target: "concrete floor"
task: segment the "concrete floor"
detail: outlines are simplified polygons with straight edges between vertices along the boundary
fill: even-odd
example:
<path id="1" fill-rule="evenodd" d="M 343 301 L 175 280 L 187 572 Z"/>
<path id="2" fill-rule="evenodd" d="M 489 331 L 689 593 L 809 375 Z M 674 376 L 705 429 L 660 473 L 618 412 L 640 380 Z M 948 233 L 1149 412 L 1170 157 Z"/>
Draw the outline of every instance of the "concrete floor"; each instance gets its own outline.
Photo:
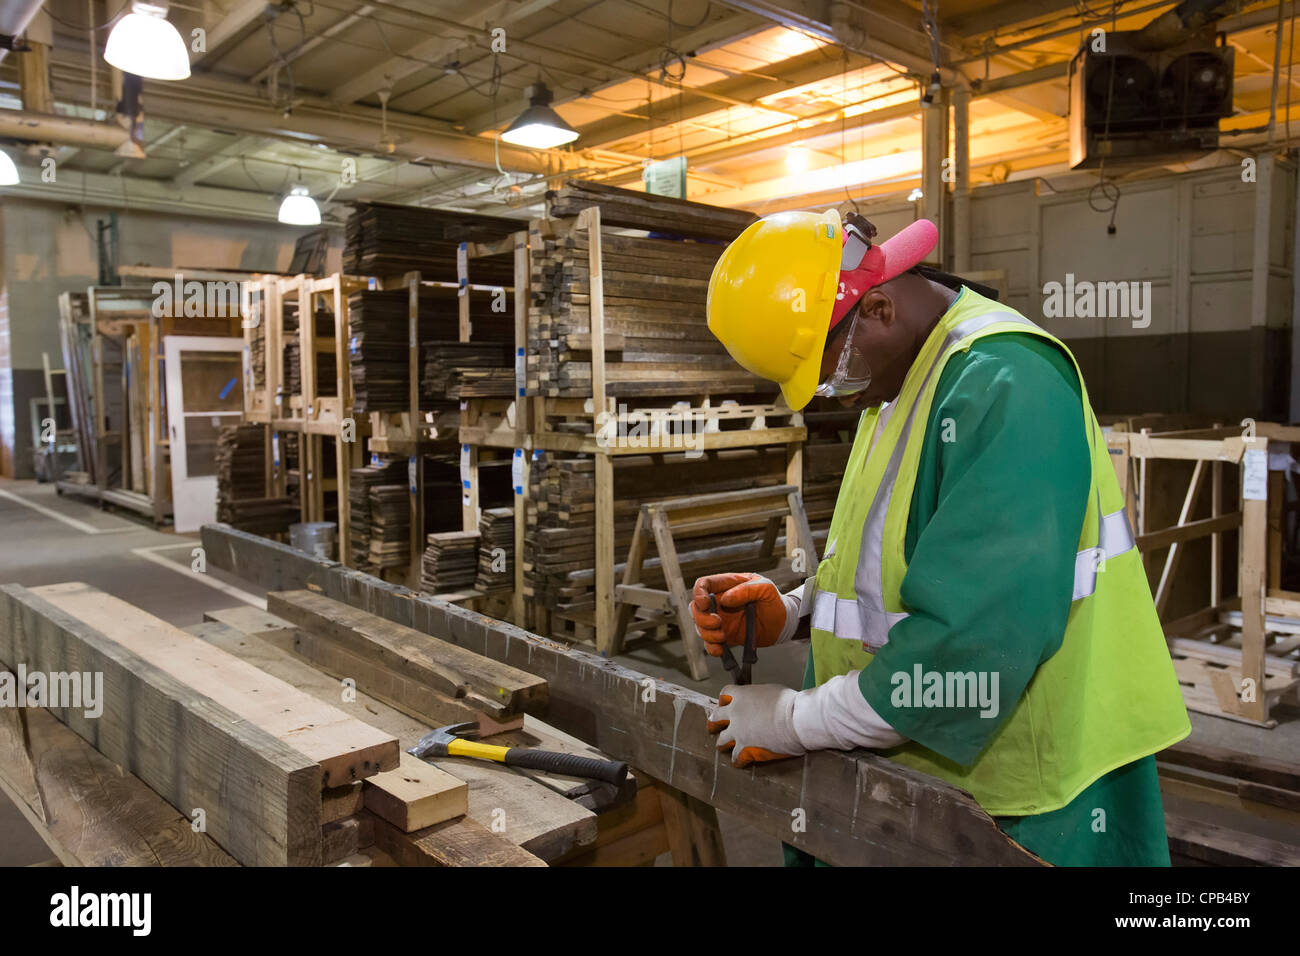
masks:
<path id="1" fill-rule="evenodd" d="M 246 582 L 213 568 L 199 575 L 190 571 L 190 551 L 198 536 L 159 531 L 126 512 L 100 510 L 92 501 L 56 494 L 52 486 L 0 479 L 0 582 L 32 586 L 69 581 L 84 581 L 181 627 L 201 622 L 204 611 L 244 604 L 239 595 L 257 590 Z M 1300 713 L 1287 709 L 1276 714 L 1282 721 L 1276 729 L 1266 730 L 1200 714 L 1192 714 L 1193 736 L 1197 741 L 1291 761 L 1300 750 Z M 681 640 L 641 644 L 623 657 L 628 665 L 649 674 L 714 695 L 728 680 L 719 661 L 711 659 L 708 679 L 696 683 L 687 677 Z M 0 796 L 0 865 L 23 865 L 48 859 L 51 854 L 8 799 Z M 781 865 L 780 843 L 723 813 L 721 824 L 729 861 L 734 865 Z M 754 675 L 761 682 L 801 686 L 807 649 L 793 646 L 763 650 Z M 671 864 L 666 854 L 656 863 Z"/>

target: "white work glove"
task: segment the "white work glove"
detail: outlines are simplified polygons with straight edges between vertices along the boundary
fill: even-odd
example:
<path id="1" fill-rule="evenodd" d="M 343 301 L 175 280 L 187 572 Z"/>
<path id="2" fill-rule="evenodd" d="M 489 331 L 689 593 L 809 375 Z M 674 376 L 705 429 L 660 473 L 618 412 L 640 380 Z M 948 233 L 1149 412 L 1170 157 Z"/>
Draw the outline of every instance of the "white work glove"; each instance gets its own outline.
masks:
<path id="1" fill-rule="evenodd" d="M 778 685 L 725 686 L 721 692 L 718 706 L 708 716 L 708 732 L 719 734 L 718 750 L 731 752 L 736 767 L 806 754 L 810 750 L 834 749 L 847 750 L 860 748 L 887 749 L 899 746 L 908 740 L 887 723 L 864 698 L 858 686 L 859 670 L 832 678 L 820 686 L 797 692 Z"/>
<path id="2" fill-rule="evenodd" d="M 744 686 L 726 685 L 719 694 L 719 704 L 708 716 L 708 731 L 719 734 L 718 750 L 731 752 L 733 764 L 738 767 L 801 755 L 807 752 L 794 731 L 793 718 L 795 701 L 799 694 L 791 688 L 770 684 Z"/>

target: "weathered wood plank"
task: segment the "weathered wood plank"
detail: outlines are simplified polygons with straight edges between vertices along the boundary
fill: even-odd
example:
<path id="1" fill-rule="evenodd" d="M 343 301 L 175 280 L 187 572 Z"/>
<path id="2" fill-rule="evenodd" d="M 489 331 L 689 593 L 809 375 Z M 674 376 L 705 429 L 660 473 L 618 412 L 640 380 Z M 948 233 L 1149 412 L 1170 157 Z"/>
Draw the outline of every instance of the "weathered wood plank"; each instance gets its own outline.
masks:
<path id="1" fill-rule="evenodd" d="M 329 705 L 321 703 L 287 684 L 128 603 L 79 582 L 35 587 L 32 592 L 79 620 L 92 623 L 110 639 L 269 733 L 321 764 L 323 786 L 339 786 L 398 766 L 397 740 Z"/>
<path id="2" fill-rule="evenodd" d="M 136 776 L 179 811 L 204 810 L 207 833 L 236 860 L 251 865 L 316 865 L 321 859 L 321 769 L 315 761 L 102 634 L 19 585 L 0 585 L 0 660 L 14 668 L 23 663 L 29 671 L 102 673 L 102 715 L 90 718 L 83 709 L 63 706 L 49 709 L 60 721 L 104 756 Z"/>
<path id="3" fill-rule="evenodd" d="M 535 676 L 430 637 L 411 628 L 387 621 L 308 590 L 272 593 L 268 595 L 268 611 L 313 634 L 336 641 L 355 653 L 374 659 L 445 694 L 464 701 L 498 719 L 531 710 L 539 713 L 546 705 L 546 683 Z"/>
<path id="4" fill-rule="evenodd" d="M 0 788 L 10 797 L 64 866 L 237 866 L 237 862 L 204 833 L 195 832 L 191 822 L 132 774 L 127 774 L 42 708 L 0 708 Z"/>
<path id="5" fill-rule="evenodd" d="M 739 815 L 753 825 L 828 862 L 845 865 L 1039 865 L 1041 861 L 1006 836 L 967 793 L 874 754 L 825 751 L 752 769 L 737 770 L 716 751 L 715 739 L 706 730 L 706 715 L 714 702 L 705 695 L 649 678 L 614 662 L 537 637 L 521 629 L 269 541 L 219 525 L 205 525 L 201 534 L 210 563 L 270 590 L 314 588 L 331 597 L 546 678 L 550 697 L 547 722 L 715 807 Z M 792 829 L 796 809 L 803 810 L 804 831 Z"/>
<path id="6" fill-rule="evenodd" d="M 543 860 L 505 839 L 468 817 L 449 820 L 408 834 L 367 810 L 366 815 L 373 822 L 375 844 L 402 866 L 534 867 L 547 865 Z"/>
<path id="7" fill-rule="evenodd" d="M 461 759 L 448 761 L 443 765 L 469 785 L 469 818 L 486 828 L 496 822 L 505 823 L 499 835 L 547 861 L 593 841 L 598 830 L 593 812 L 516 770 L 494 762 Z M 412 747 L 431 727 L 407 715 L 356 687 L 347 688 L 273 643 L 277 636 L 265 639 L 243 635 L 223 625 L 212 623 L 190 627 L 189 632 L 247 661 L 319 699 L 327 701 L 396 737 L 402 750 Z"/>
<path id="8" fill-rule="evenodd" d="M 468 814 L 468 786 L 464 781 L 420 759 L 403 752 L 400 768 L 379 774 L 364 782 L 364 799 L 366 808 L 407 833 Z"/>

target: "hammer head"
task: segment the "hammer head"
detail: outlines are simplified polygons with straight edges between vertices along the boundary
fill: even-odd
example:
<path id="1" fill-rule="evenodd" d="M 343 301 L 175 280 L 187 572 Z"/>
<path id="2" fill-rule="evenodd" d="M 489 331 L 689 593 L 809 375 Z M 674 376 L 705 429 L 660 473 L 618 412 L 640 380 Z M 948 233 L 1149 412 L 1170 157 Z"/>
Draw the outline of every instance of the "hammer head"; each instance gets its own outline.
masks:
<path id="1" fill-rule="evenodd" d="M 454 739 L 477 739 L 479 735 L 478 723 L 472 721 L 448 725 L 433 730 L 423 736 L 415 746 L 409 749 L 408 753 L 420 758 L 443 757 L 448 755 L 448 746 Z"/>

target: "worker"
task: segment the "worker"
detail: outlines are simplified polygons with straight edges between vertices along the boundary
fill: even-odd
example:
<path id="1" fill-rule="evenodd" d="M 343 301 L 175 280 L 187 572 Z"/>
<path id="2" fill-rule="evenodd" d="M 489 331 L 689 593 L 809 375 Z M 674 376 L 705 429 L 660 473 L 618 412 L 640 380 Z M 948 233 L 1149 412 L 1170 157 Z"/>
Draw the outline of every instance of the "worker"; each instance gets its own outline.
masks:
<path id="1" fill-rule="evenodd" d="M 1049 863 L 1061 865 L 1170 865 L 1154 754 L 1188 735 L 1189 722 L 1104 438 L 1075 359 L 1062 342 L 975 286 L 921 265 L 938 241 L 936 226 L 923 218 L 881 244 L 866 219 L 829 213 L 785 212 L 753 223 L 723 252 L 708 290 L 708 327 L 741 366 L 779 385 L 790 409 L 803 409 L 816 393 L 862 412 L 816 575 L 786 595 L 761 574 L 715 574 L 696 581 L 690 606 L 709 653 L 745 642 L 745 605 L 754 603 L 757 646 L 810 640 L 803 690 L 764 684 L 724 687 L 708 724 L 737 767 L 829 749 L 867 748 L 968 791 L 1010 837 Z M 807 864 L 811 859 L 787 846 L 787 861 Z"/>

